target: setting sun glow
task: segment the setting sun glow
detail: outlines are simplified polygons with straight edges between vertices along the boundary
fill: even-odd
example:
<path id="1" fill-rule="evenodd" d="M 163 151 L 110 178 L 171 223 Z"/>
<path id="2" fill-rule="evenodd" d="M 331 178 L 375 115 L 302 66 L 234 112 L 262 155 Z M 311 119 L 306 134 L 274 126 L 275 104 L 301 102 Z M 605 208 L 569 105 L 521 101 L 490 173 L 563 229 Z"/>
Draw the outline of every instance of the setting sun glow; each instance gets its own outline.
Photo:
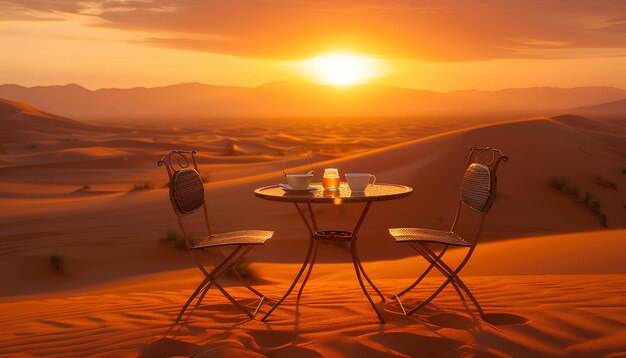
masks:
<path id="1" fill-rule="evenodd" d="M 343 53 L 339 54 L 332 54 L 319 56 L 307 61 L 306 66 L 310 76 L 317 82 L 339 86 L 343 86 L 361 84 L 367 83 L 381 77 L 384 73 L 383 64 L 381 60 L 376 58 Z"/>

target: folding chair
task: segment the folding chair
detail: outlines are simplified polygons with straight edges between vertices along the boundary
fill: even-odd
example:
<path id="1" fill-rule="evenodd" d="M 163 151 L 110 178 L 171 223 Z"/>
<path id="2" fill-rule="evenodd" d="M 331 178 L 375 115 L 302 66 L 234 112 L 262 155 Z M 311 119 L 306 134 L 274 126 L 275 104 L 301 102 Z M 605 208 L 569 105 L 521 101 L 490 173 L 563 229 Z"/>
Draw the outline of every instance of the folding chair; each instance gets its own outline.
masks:
<path id="1" fill-rule="evenodd" d="M 230 301 L 250 318 L 255 317 L 266 297 L 248 284 L 237 269 L 236 265 L 254 246 L 262 245 L 273 236 L 273 231 L 255 230 L 244 230 L 218 234 L 212 233 L 209 221 L 204 195 L 204 187 L 203 182 L 197 170 L 196 151 L 186 151 L 176 150 L 168 153 L 158 162 L 158 166 L 165 166 L 169 179 L 169 188 L 170 200 L 178 221 L 187 249 L 191 252 L 196 264 L 205 277 L 182 308 L 170 330 L 180 321 L 191 302 L 200 294 L 195 306 L 199 306 L 209 289 L 214 285 Z M 236 278 L 240 280 L 248 290 L 261 298 L 253 313 L 247 309 L 236 300 L 217 282 L 218 278 L 228 270 L 232 271 Z M 185 228 L 182 218 L 198 211 L 201 207 L 204 215 L 208 236 L 203 240 L 195 244 L 191 242 Z M 217 248 L 219 253 L 223 260 L 210 271 L 205 268 L 200 259 L 197 252 L 209 248 Z M 230 254 L 226 255 L 218 249 L 226 246 L 235 246 Z"/>
<path id="2" fill-rule="evenodd" d="M 474 296 L 458 275 L 470 258 L 481 235 L 485 218 L 496 196 L 497 183 L 496 170 L 501 161 L 509 161 L 500 149 L 486 148 L 470 148 L 468 166 L 463 178 L 460 199 L 452 226 L 449 231 L 443 231 L 420 228 L 393 228 L 388 230 L 397 243 L 404 243 L 409 245 L 429 262 L 429 266 L 416 281 L 404 290 L 392 297 L 396 299 L 405 315 L 409 316 L 432 301 L 448 284 L 452 284 L 460 298 L 464 300 L 463 292 L 472 300 L 482 319 L 486 320 L 484 313 Z M 447 278 L 436 291 L 422 303 L 407 311 L 399 298 L 416 287 L 434 267 Z M 479 213 L 481 217 L 476 236 L 471 243 L 466 241 L 455 231 L 463 206 Z M 465 247 L 469 249 L 465 257 L 454 270 L 441 259 L 450 246 Z M 428 243 L 444 245 L 438 254 L 428 247 Z"/>

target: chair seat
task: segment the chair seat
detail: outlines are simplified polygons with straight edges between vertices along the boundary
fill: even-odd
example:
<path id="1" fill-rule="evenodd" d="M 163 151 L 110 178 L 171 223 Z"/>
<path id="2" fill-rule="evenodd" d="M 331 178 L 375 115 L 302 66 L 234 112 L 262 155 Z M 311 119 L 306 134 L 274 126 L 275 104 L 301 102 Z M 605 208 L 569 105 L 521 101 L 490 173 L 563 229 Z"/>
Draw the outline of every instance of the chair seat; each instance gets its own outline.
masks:
<path id="1" fill-rule="evenodd" d="M 397 242 L 430 242 L 448 245 L 463 246 L 472 246 L 457 234 L 453 232 L 444 231 L 421 228 L 392 228 L 388 230 Z"/>
<path id="2" fill-rule="evenodd" d="M 194 249 L 198 249 L 210 247 L 232 245 L 262 245 L 266 241 L 273 236 L 274 232 L 272 231 L 258 230 L 242 230 L 211 235 L 202 241 L 193 246 Z"/>

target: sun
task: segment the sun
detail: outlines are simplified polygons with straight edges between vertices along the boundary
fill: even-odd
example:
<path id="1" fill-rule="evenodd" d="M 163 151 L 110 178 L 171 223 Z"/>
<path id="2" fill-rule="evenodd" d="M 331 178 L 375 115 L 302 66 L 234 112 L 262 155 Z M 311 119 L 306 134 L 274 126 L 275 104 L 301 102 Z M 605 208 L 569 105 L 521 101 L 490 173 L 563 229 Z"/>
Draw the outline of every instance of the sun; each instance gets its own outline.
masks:
<path id="1" fill-rule="evenodd" d="M 313 79 L 317 82 L 330 85 L 343 86 L 362 84 L 370 82 L 381 77 L 384 73 L 383 64 L 381 60 L 377 58 L 346 53 L 336 53 L 318 56 L 306 61 L 306 68 Z"/>

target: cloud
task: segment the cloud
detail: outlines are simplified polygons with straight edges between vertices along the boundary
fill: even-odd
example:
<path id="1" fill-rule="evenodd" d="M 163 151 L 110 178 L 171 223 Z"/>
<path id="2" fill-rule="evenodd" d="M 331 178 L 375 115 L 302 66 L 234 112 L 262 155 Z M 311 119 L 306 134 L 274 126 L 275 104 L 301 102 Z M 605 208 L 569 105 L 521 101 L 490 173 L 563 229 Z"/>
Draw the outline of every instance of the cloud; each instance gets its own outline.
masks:
<path id="1" fill-rule="evenodd" d="M 13 17 L 19 9 L 24 14 L 34 11 L 51 16 L 82 15 L 95 26 L 102 26 L 151 34 L 139 42 L 146 45 L 269 59 L 301 59 L 334 49 L 345 49 L 385 57 L 414 59 L 428 61 L 467 61 L 512 58 L 553 58 L 560 53 L 567 57 L 593 54 L 589 49 L 602 49 L 601 53 L 606 53 L 607 49 L 626 50 L 626 14 L 626 0 L 595 1 L 503 0 L 393 1 L 389 0 L 315 1 L 298 2 L 290 0 L 232 0 L 228 1 L 178 0 L 124 0 L 90 1 L 36 0 L 0 1 L 0 7 L 11 5 Z"/>
<path id="2" fill-rule="evenodd" d="M 35 22 L 46 21 L 63 21 L 64 18 L 55 14 L 45 7 L 40 8 L 37 6 L 24 6 L 20 3 L 9 1 L 4 1 L 0 0 L 0 22 L 7 21 Z"/>

